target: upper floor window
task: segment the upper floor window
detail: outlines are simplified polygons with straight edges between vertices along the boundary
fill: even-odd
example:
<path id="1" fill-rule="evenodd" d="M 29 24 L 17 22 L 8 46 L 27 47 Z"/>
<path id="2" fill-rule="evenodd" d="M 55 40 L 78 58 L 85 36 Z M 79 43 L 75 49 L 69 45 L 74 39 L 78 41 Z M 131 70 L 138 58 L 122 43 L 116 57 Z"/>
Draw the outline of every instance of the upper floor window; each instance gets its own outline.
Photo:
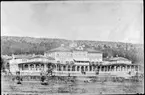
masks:
<path id="1" fill-rule="evenodd" d="M 66 71 L 66 66 L 63 66 L 63 71 Z"/>
<path id="2" fill-rule="evenodd" d="M 75 66 L 72 66 L 72 71 L 75 71 Z"/>
<path id="3" fill-rule="evenodd" d="M 32 63 L 30 66 L 31 69 L 35 67 L 34 66 Z"/>
<path id="4" fill-rule="evenodd" d="M 88 66 L 86 66 L 85 69 L 85 71 L 88 71 Z"/>
<path id="5" fill-rule="evenodd" d="M 92 71 L 92 66 L 90 66 L 90 71 Z"/>
<path id="6" fill-rule="evenodd" d="M 81 66 L 77 66 L 77 71 L 79 71 L 80 67 Z"/>
<path id="7" fill-rule="evenodd" d="M 68 67 L 68 71 L 70 71 L 70 64 Z"/>

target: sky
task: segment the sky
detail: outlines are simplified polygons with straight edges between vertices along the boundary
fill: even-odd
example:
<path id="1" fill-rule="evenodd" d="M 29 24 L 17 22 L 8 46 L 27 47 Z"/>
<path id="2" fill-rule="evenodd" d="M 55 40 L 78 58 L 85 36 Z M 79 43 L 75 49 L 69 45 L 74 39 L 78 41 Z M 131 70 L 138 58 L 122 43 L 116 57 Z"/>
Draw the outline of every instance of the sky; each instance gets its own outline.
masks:
<path id="1" fill-rule="evenodd" d="M 114 41 L 134 43 L 139 43 L 143 44 L 144 43 L 143 38 L 143 31 L 144 27 L 143 16 L 143 2 L 140 0 L 101 0 L 98 0 L 94 1 L 19 1 L 11 2 L 5 1 L 7 2 L 1 2 L 1 36 L 23 36 L 36 37 L 41 38 L 39 37 L 50 38 L 58 38 L 72 40 L 84 40 L 107 41 Z"/>

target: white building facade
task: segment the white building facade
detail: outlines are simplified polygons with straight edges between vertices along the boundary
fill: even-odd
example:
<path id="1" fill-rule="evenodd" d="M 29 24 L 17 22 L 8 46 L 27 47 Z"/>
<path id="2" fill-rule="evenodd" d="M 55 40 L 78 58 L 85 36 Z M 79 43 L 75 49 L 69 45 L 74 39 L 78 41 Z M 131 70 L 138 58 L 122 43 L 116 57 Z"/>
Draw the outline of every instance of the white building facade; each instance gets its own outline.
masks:
<path id="1" fill-rule="evenodd" d="M 10 60 L 10 71 L 14 74 L 18 71 L 19 71 L 21 75 L 28 75 L 33 76 L 31 75 L 41 76 L 39 75 L 43 72 L 48 72 L 46 71 L 53 67 L 52 71 L 52 75 L 57 76 L 91 76 L 104 75 L 108 74 L 118 76 L 124 77 L 125 76 L 130 76 L 129 73 L 129 72 L 133 72 L 132 75 L 135 75 L 136 72 L 139 71 L 139 67 L 137 65 L 133 65 L 130 61 L 124 58 L 119 58 L 121 57 L 114 58 L 107 60 L 103 60 L 103 53 L 100 51 L 95 50 L 91 49 L 83 49 L 83 47 L 73 48 L 71 48 L 62 46 L 48 51 L 44 53 L 44 56 L 34 57 L 36 56 L 29 58 L 24 58 L 14 59 Z"/>

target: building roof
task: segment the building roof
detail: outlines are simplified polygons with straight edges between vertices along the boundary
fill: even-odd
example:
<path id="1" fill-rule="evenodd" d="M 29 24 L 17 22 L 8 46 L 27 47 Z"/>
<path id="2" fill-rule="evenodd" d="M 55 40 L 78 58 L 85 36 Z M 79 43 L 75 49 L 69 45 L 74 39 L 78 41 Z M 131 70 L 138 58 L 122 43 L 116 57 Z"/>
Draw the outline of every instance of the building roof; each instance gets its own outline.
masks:
<path id="1" fill-rule="evenodd" d="M 25 59 L 33 57 L 33 55 L 14 55 L 12 56 L 16 59 Z"/>
<path id="2" fill-rule="evenodd" d="M 120 57 L 113 57 L 111 58 L 106 58 L 103 60 L 108 61 L 131 61 L 127 59 L 128 58 Z"/>
<path id="3" fill-rule="evenodd" d="M 66 47 L 60 46 L 62 47 L 55 48 L 48 51 L 49 52 L 61 52 L 59 51 L 64 52 L 70 52 L 72 50 Z"/>
<path id="4" fill-rule="evenodd" d="M 102 53 L 102 51 L 89 48 L 87 48 L 86 51 L 88 51 L 90 53 Z"/>
<path id="5" fill-rule="evenodd" d="M 42 55 L 14 55 L 14 58 L 17 59 L 32 59 L 39 58 L 43 59 L 56 60 L 54 58 L 50 57 L 46 57 Z"/>
<path id="6" fill-rule="evenodd" d="M 61 46 L 62 47 L 55 48 L 48 51 L 46 52 L 66 52 L 79 51 L 86 51 L 90 53 L 102 53 L 102 51 L 97 50 L 89 48 L 85 49 L 82 49 L 72 48 Z"/>
<path id="7" fill-rule="evenodd" d="M 56 60 L 54 58 L 50 57 L 38 56 L 33 56 L 35 57 L 31 57 L 27 59 L 33 59 L 38 58 L 51 60 Z"/>

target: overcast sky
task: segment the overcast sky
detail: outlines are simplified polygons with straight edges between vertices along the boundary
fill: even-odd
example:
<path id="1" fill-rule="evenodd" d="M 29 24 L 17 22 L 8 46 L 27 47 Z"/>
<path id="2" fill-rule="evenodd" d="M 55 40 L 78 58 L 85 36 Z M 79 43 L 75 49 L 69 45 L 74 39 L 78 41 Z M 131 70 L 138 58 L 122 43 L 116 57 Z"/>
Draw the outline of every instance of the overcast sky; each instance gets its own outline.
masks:
<path id="1" fill-rule="evenodd" d="M 139 0 L 118 0 L 112 1 L 114 0 L 108 1 L 103 0 L 101 1 L 58 1 L 53 1 L 45 2 L 47 1 L 37 2 L 30 1 L 20 2 L 2 2 L 1 5 L 1 35 L 4 36 L 23 36 L 53 38 L 61 38 L 73 40 L 85 40 L 108 41 L 117 41 L 124 42 L 139 43 L 143 43 L 143 2 Z"/>

